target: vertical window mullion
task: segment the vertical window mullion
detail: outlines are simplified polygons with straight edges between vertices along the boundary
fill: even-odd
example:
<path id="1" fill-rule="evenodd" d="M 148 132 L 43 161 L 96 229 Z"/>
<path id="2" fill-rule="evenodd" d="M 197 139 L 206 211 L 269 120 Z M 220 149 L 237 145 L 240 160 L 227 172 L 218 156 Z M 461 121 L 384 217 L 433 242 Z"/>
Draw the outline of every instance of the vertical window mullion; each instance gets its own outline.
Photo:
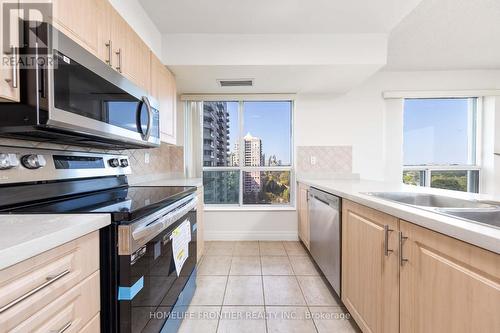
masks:
<path id="1" fill-rule="evenodd" d="M 239 205 L 243 207 L 243 193 L 244 183 L 243 185 L 244 179 L 243 173 L 244 161 L 244 139 L 243 141 L 244 133 L 243 135 L 244 127 L 244 118 L 243 101 L 239 100 L 238 114 L 239 116 L 239 135 L 238 139 L 239 145 L 239 152 L 238 150 L 240 165 L 240 174 Z"/>
<path id="2" fill-rule="evenodd" d="M 431 171 L 430 169 L 426 169 L 425 172 L 425 186 L 427 187 L 431 187 Z"/>

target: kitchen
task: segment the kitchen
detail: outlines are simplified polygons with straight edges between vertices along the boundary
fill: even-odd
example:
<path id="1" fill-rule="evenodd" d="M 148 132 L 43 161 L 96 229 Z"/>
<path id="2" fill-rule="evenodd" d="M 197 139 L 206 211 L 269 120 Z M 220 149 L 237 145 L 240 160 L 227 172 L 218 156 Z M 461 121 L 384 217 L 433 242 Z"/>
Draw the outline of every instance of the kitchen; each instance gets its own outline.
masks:
<path id="1" fill-rule="evenodd" d="M 2 0 L 2 60 L 0 93 L 0 332 L 457 332 L 500 332 L 500 116 L 500 49 L 494 41 L 500 32 L 500 5 L 494 1 L 415 0 L 403 3 L 393 1 L 267 2 L 120 0 L 72 0 L 32 1 Z"/>

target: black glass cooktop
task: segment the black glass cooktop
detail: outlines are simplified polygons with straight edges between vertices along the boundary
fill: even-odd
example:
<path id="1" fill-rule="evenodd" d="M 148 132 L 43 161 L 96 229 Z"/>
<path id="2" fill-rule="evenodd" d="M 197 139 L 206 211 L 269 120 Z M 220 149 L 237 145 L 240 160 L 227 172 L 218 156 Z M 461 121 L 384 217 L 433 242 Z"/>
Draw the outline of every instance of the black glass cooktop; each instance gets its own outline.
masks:
<path id="1" fill-rule="evenodd" d="M 27 206 L 9 209 L 10 213 L 49 213 L 53 214 L 62 213 L 111 213 L 114 222 L 123 222 L 132 221 L 147 215 L 159 209 L 163 208 L 184 197 L 196 191 L 196 187 L 143 187 L 125 186 L 109 190 L 100 191 L 89 194 L 73 196 L 51 200 L 43 203 L 33 204 Z"/>

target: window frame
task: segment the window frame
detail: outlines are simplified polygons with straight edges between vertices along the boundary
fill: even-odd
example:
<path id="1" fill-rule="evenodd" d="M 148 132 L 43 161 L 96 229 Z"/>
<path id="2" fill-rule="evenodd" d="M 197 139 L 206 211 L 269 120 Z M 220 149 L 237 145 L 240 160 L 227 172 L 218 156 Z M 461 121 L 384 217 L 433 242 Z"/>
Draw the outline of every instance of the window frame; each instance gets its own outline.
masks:
<path id="1" fill-rule="evenodd" d="M 412 97 L 403 99 L 403 114 L 404 112 L 404 101 L 411 99 L 451 99 L 455 98 L 460 99 L 475 99 L 474 107 L 471 109 L 474 120 L 469 126 L 468 130 L 473 132 L 471 144 L 469 144 L 468 151 L 469 159 L 475 162 L 472 164 L 461 164 L 439 165 L 403 165 L 402 172 L 402 179 L 406 171 L 415 171 L 423 173 L 423 178 L 418 186 L 433 188 L 436 187 L 431 187 L 432 175 L 432 171 L 477 171 L 478 175 L 477 188 L 473 188 L 473 184 L 468 182 L 467 187 L 467 192 L 474 193 L 480 193 L 482 181 L 481 152 L 481 144 L 482 130 L 481 126 L 482 122 L 482 116 L 483 102 L 482 97 L 478 96 L 462 97 Z M 404 123 L 404 115 L 403 117 L 403 125 Z M 403 143 L 404 141 L 404 133 L 403 135 Z"/>
<path id="2" fill-rule="evenodd" d="M 201 166 L 202 176 L 204 171 L 239 171 L 239 200 L 238 204 L 209 204 L 205 203 L 205 210 L 218 211 L 216 210 L 228 211 L 232 210 L 239 211 L 250 211 L 273 210 L 277 211 L 290 210 L 295 210 L 296 204 L 296 182 L 294 168 L 295 149 L 294 140 L 295 135 L 294 130 L 295 100 L 286 94 L 283 98 L 270 96 L 268 97 L 262 97 L 239 95 L 234 97 L 228 96 L 224 96 L 225 98 L 216 99 L 212 98 L 207 99 L 199 98 L 203 102 L 238 102 L 238 136 L 237 140 L 240 147 L 244 147 L 244 102 L 290 102 L 290 131 L 291 135 L 290 146 L 290 165 L 286 166 L 244 166 L 244 149 L 238 149 L 240 166 Z M 244 204 L 243 200 L 244 172 L 251 172 L 254 171 L 283 171 L 290 172 L 290 199 L 288 204 Z M 203 132 L 201 136 L 203 141 Z M 203 147 L 201 153 L 203 155 Z M 203 158 L 201 160 L 203 165 Z"/>

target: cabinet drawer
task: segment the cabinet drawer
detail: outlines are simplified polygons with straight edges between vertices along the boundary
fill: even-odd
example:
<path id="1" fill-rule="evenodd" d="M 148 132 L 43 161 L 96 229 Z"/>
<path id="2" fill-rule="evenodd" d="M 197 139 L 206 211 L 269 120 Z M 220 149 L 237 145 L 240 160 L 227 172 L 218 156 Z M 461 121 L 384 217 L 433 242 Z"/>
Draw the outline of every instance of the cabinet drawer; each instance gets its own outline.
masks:
<path id="1" fill-rule="evenodd" d="M 2 322 L 0 326 L 0 332 L 66 332 L 64 333 L 78 332 L 100 311 L 100 287 L 99 270 L 79 284 L 71 289 L 51 303 L 25 320 L 21 320 L 16 316 L 11 316 L 7 322 Z"/>
<path id="2" fill-rule="evenodd" d="M 93 273 L 99 269 L 99 236 L 98 231 L 90 234 L 29 259 L 8 268 L 0 271 L 0 326 L 4 327 L 4 322 L 9 321 L 13 318 L 20 321 L 24 320 L 43 308 Z"/>
<path id="3" fill-rule="evenodd" d="M 99 333 L 100 331 L 100 315 L 99 313 L 87 323 L 80 331 L 80 333 Z"/>

